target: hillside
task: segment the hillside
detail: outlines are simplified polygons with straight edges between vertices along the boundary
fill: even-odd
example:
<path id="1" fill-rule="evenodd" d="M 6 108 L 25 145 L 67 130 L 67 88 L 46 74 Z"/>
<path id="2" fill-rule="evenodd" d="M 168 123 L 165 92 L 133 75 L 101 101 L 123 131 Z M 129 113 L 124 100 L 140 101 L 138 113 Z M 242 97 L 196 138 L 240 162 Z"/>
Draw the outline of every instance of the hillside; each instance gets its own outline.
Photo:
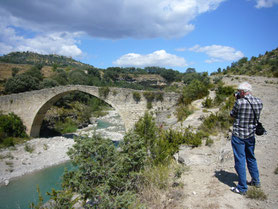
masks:
<path id="1" fill-rule="evenodd" d="M 274 77 L 278 77 L 278 48 L 277 48 L 269 52 L 267 50 L 264 55 L 259 55 L 258 57 L 252 56 L 250 60 L 246 57 L 241 58 L 241 59 L 236 62 L 234 62 L 229 66 L 221 71 L 220 67 L 215 73 L 212 74 L 220 74 L 224 75 L 228 74 L 233 75 L 246 75 L 255 76 L 253 75 L 259 76 Z"/>
<path id="2" fill-rule="evenodd" d="M 177 194 L 167 194 L 165 202 L 176 202 L 177 207 L 170 208 L 223 209 L 234 209 L 238 208 L 245 209 L 261 209 L 265 208 L 274 209 L 278 209 L 278 177 L 277 172 L 275 175 L 275 169 L 278 165 L 277 154 L 278 156 L 277 130 L 278 120 L 277 121 L 278 113 L 277 105 L 278 97 L 278 78 L 269 78 L 254 76 L 224 76 L 223 81 L 226 85 L 231 85 L 236 87 L 239 83 L 246 81 L 252 85 L 253 89 L 253 95 L 261 99 L 264 105 L 260 119 L 267 131 L 267 135 L 260 136 L 256 136 L 256 143 L 255 154 L 257 159 L 262 185 L 262 189 L 267 196 L 267 200 L 252 199 L 234 193 L 230 191 L 230 187 L 237 185 L 237 176 L 234 167 L 234 161 L 231 143 L 231 131 L 228 136 L 222 133 L 213 137 L 215 143 L 211 146 L 202 145 L 201 147 L 192 149 L 186 146 L 181 146 L 177 156 L 185 161 L 183 163 L 189 167 L 189 171 L 185 172 L 182 177 L 183 189 Z M 200 110 L 194 113 L 183 122 L 183 126 L 193 125 L 198 124 L 202 115 L 199 114 L 201 111 L 204 116 L 207 111 L 203 111 L 203 108 L 199 106 L 201 101 L 195 101 L 193 105 Z M 214 112 L 214 109 L 209 109 L 208 112 Z M 252 178 L 247 174 L 248 181 Z M 170 120 L 165 118 L 165 121 Z"/>
<path id="3" fill-rule="evenodd" d="M 92 67 L 92 66 L 80 62 L 68 57 L 56 55 L 54 54 L 48 55 L 44 55 L 36 53 L 30 52 L 13 52 L 8 54 L 1 57 L 0 58 L 0 62 L 16 64 L 28 64 L 35 65 L 39 64 L 45 66 L 51 66 L 56 65 L 56 67 L 66 67 L 68 66 L 80 68 L 83 67 Z"/>

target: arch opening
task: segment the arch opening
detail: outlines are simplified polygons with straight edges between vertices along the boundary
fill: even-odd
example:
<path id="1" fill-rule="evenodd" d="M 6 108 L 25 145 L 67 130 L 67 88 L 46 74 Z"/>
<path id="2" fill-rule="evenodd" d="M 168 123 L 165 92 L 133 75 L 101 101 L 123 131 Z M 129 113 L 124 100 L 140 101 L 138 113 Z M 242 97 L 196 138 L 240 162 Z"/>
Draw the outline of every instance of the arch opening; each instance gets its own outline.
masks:
<path id="1" fill-rule="evenodd" d="M 88 129 L 88 126 L 95 129 L 99 127 L 94 127 L 95 126 L 103 126 L 103 123 L 110 124 L 115 124 L 115 122 L 109 122 L 111 116 L 114 121 L 116 116 L 118 119 L 116 124 L 120 125 L 125 126 L 119 112 L 110 104 L 106 101 L 97 97 L 97 96 L 89 93 L 78 90 L 74 90 L 70 91 L 64 92 L 53 97 L 40 107 L 33 121 L 31 128 L 30 135 L 33 137 L 50 137 L 62 135 L 68 132 L 73 132 L 78 131 L 84 129 Z M 108 116 L 105 117 L 106 122 L 101 121 L 99 118 L 104 115 L 104 112 L 108 112 Z M 119 131 L 125 131 L 125 128 L 122 129 Z"/>

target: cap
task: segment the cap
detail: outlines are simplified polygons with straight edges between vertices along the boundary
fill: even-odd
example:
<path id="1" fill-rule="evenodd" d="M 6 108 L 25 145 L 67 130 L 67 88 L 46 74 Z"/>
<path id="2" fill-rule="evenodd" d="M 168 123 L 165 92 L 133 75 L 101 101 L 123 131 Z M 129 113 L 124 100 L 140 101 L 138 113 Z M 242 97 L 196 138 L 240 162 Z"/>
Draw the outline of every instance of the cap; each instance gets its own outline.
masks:
<path id="1" fill-rule="evenodd" d="M 245 92 L 251 92 L 252 91 L 252 87 L 251 84 L 248 83 L 248 82 L 244 82 L 240 84 L 239 83 L 238 90 L 243 90 Z"/>

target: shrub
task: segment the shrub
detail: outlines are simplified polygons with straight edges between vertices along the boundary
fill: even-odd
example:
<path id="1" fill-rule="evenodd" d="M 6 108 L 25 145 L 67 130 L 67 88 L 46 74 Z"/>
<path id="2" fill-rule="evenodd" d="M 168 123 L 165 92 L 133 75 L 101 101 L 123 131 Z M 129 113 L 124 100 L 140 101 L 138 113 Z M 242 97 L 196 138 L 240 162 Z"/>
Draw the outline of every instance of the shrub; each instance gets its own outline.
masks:
<path id="1" fill-rule="evenodd" d="M 80 70 L 73 70 L 75 71 L 71 71 L 68 75 L 69 83 L 75 85 L 88 85 L 89 83 L 89 78 L 88 76 L 84 71 Z"/>
<path id="2" fill-rule="evenodd" d="M 7 115 L 0 114 L 0 143 L 4 138 L 9 137 L 27 137 L 26 131 L 25 133 L 26 128 L 23 124 L 23 123 L 19 117 L 13 113 L 10 113 Z"/>
<path id="3" fill-rule="evenodd" d="M 206 108 L 211 108 L 213 105 L 213 101 L 210 97 L 206 97 L 206 99 L 202 102 L 202 106 Z"/>
<path id="4" fill-rule="evenodd" d="M 156 125 L 153 117 L 147 112 L 146 112 L 143 117 L 139 119 L 135 126 L 134 130 L 136 134 L 137 134 L 144 139 L 144 143 L 148 150 L 152 151 L 153 147 L 157 137 L 158 129 Z"/>
<path id="5" fill-rule="evenodd" d="M 110 91 L 109 87 L 101 87 L 97 90 L 99 91 L 99 96 L 102 98 L 106 99 Z"/>
<path id="6" fill-rule="evenodd" d="M 15 67 L 13 68 L 12 69 L 12 77 L 15 77 L 16 75 L 20 70 L 20 69 Z"/>
<path id="7" fill-rule="evenodd" d="M 52 77 L 52 79 L 56 81 L 59 85 L 65 85 L 69 84 L 68 76 L 66 72 L 65 71 L 61 69 L 57 69 L 57 74 Z"/>
<path id="8" fill-rule="evenodd" d="M 247 191 L 246 197 L 248 198 L 260 200 L 266 200 L 267 198 L 266 193 L 265 195 L 264 191 L 260 188 L 253 187 L 251 188 Z"/>
<path id="9" fill-rule="evenodd" d="M 160 189 L 165 189 L 168 187 L 170 179 L 169 178 L 170 171 L 171 171 L 168 164 L 159 164 L 159 165 L 146 169 L 143 173 L 145 184 L 150 184 Z"/>
<path id="10" fill-rule="evenodd" d="M 206 140 L 206 144 L 205 145 L 210 147 L 214 142 L 211 138 L 207 138 Z"/>
<path id="11" fill-rule="evenodd" d="M 163 95 L 164 96 L 163 92 L 159 92 L 155 94 L 155 97 L 156 101 L 161 101 L 162 103 L 164 99 Z"/>
<path id="12" fill-rule="evenodd" d="M 277 167 L 274 172 L 276 174 L 278 174 L 278 167 Z"/>
<path id="13" fill-rule="evenodd" d="M 143 94 L 145 98 L 147 101 L 147 108 L 150 109 L 152 108 L 152 102 L 154 101 L 155 97 L 154 93 L 152 92 L 144 92 Z"/>
<path id="14" fill-rule="evenodd" d="M 78 192 L 83 200 L 89 199 L 93 201 L 98 200 L 98 208 L 131 208 L 136 198 L 133 190 L 137 185 L 135 180 L 137 179 L 135 171 L 140 170 L 145 158 L 147 154 L 142 145 L 143 140 L 130 133 L 126 136 L 119 153 L 111 140 L 102 138 L 96 135 L 91 138 L 75 138 L 75 143 L 68 153 L 73 164 L 74 165 L 78 166 L 78 168 L 74 170 L 65 172 L 63 179 L 63 188 L 72 189 L 73 192 Z"/>
<path id="15" fill-rule="evenodd" d="M 27 143 L 26 143 L 24 147 L 24 150 L 27 152 L 31 153 L 35 150 L 34 146 L 32 146 Z"/>
<path id="16" fill-rule="evenodd" d="M 203 97 L 208 95 L 209 93 L 208 88 L 209 86 L 204 84 L 204 83 L 198 80 L 193 80 L 190 84 L 184 87 L 182 94 L 179 100 L 179 103 L 186 105 L 190 104 L 193 101 L 197 99 L 199 99 Z"/>
<path id="17" fill-rule="evenodd" d="M 12 137 L 7 137 L 9 138 L 5 138 L 3 141 L 3 143 L 4 147 L 8 147 L 13 146 L 15 145 L 14 141 Z"/>
<path id="18" fill-rule="evenodd" d="M 55 130 L 62 134 L 75 132 L 77 129 L 78 128 L 76 123 L 71 119 L 70 118 L 66 118 L 66 120 L 64 121 L 59 120 L 55 125 Z"/>
<path id="19" fill-rule="evenodd" d="M 141 99 L 141 94 L 138 92 L 133 92 L 133 98 L 136 102 L 137 104 Z"/>
<path id="20" fill-rule="evenodd" d="M 233 87 L 231 86 L 227 86 L 219 85 L 217 89 L 216 90 L 216 96 L 214 100 L 214 104 L 216 105 L 220 105 L 227 97 L 232 96 L 235 91 Z"/>
<path id="21" fill-rule="evenodd" d="M 193 113 L 193 109 L 188 105 L 179 105 L 177 108 L 175 113 L 178 120 L 178 121 L 182 121 L 186 119 L 187 117 Z"/>
<path id="22" fill-rule="evenodd" d="M 51 88 L 59 85 L 57 81 L 52 79 L 47 79 L 49 78 L 45 79 L 40 83 L 40 89 L 49 88 Z"/>
<path id="23" fill-rule="evenodd" d="M 33 66 L 32 68 L 27 71 L 23 73 L 23 75 L 27 75 L 37 79 L 40 81 L 44 80 L 43 79 L 43 75 L 41 71 L 41 67 L 42 69 L 41 65 L 40 67 L 38 66 Z"/>
<path id="24" fill-rule="evenodd" d="M 28 91 L 35 90 L 39 89 L 39 79 L 26 74 L 20 74 L 8 79 L 5 85 L 5 92 L 8 93 L 17 93 L 24 92 Z"/>

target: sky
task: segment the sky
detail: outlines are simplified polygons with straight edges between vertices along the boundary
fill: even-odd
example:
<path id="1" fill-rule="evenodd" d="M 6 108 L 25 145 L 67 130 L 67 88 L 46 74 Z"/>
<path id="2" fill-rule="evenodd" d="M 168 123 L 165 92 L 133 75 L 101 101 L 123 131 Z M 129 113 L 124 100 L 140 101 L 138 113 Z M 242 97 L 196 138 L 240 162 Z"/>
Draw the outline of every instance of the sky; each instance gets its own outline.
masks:
<path id="1" fill-rule="evenodd" d="M 70 57 L 98 68 L 119 67 L 136 67 L 157 66 L 185 72 L 187 68 L 195 68 L 197 72 L 215 72 L 219 68 L 224 68 L 244 57 L 250 58 L 278 48 L 278 0 L 100 0 L 0 0 L 0 56 L 17 51 L 29 51 L 44 54 L 56 54 Z"/>

